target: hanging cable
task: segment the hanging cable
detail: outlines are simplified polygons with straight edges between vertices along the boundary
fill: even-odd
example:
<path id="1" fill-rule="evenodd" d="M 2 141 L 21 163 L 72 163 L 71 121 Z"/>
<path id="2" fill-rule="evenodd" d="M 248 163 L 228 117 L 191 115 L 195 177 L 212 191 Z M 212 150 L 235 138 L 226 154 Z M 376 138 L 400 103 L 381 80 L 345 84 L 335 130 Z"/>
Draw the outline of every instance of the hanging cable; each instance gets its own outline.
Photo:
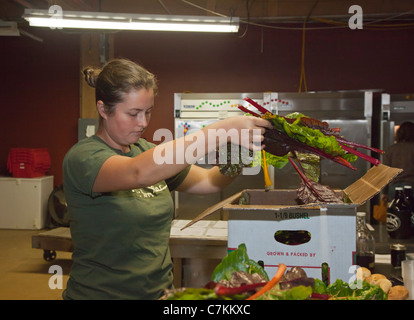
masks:
<path id="1" fill-rule="evenodd" d="M 303 83 L 305 88 L 305 92 L 307 92 L 307 87 L 305 73 L 305 41 L 306 27 L 306 23 L 307 19 L 305 19 L 303 23 L 302 32 L 302 38 L 301 57 L 300 74 L 299 87 L 298 92 L 301 92 L 302 90 L 302 83 Z"/>
<path id="2" fill-rule="evenodd" d="M 171 15 L 171 12 L 163 2 L 162 0 L 158 0 L 159 3 L 167 13 L 169 15 Z"/>
<path id="3" fill-rule="evenodd" d="M 203 10 L 212 14 L 217 15 L 223 17 L 227 17 L 227 16 L 216 12 L 200 6 L 193 3 L 189 1 L 184 0 L 180 0 L 183 2 L 187 4 L 195 7 L 201 10 Z"/>
<path id="4" fill-rule="evenodd" d="M 318 4 L 319 0 L 316 0 L 313 5 L 308 14 L 304 20 L 302 30 L 302 39 L 301 60 L 301 69 L 299 85 L 299 92 L 301 92 L 302 88 L 302 83 L 303 83 L 305 90 L 306 93 L 307 91 L 307 86 L 305 72 L 305 45 L 306 25 L 308 20 L 317 4 Z"/>
<path id="5" fill-rule="evenodd" d="M 250 5 L 249 4 L 249 0 L 246 0 L 246 6 L 247 18 L 246 27 L 242 35 L 238 36 L 238 38 L 243 38 L 247 33 L 249 25 L 250 19 L 250 10 L 255 1 L 255 0 L 252 1 Z"/>

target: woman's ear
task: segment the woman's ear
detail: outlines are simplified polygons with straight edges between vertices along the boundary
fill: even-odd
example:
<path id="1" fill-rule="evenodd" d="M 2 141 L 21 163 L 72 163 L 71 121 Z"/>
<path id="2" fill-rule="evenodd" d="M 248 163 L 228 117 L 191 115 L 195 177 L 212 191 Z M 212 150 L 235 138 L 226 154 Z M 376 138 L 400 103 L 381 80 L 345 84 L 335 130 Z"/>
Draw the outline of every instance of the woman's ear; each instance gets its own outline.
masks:
<path id="1" fill-rule="evenodd" d="M 97 103 L 97 110 L 99 114 L 102 118 L 106 120 L 107 116 L 107 115 L 104 108 L 104 103 L 100 100 L 98 100 Z"/>

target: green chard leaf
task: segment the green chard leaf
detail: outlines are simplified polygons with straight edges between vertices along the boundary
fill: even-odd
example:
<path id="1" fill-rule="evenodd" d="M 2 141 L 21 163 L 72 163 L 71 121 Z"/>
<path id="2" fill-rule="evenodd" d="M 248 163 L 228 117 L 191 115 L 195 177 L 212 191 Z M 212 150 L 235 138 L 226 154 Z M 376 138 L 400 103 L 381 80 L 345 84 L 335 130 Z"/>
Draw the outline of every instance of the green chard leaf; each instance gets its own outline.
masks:
<path id="1" fill-rule="evenodd" d="M 258 300 L 306 300 L 311 296 L 312 292 L 312 288 L 313 287 L 300 285 L 286 290 L 280 290 L 278 286 L 276 286 L 261 296 Z"/>
<path id="2" fill-rule="evenodd" d="M 277 169 L 281 169 L 285 167 L 289 161 L 288 159 L 289 153 L 284 156 L 277 156 L 266 152 L 265 157 L 266 155 L 266 161 L 267 165 L 271 165 Z M 253 167 L 260 165 L 262 168 L 263 166 L 263 159 L 261 151 L 257 151 L 255 154 L 255 157 L 251 165 Z"/>
<path id="3" fill-rule="evenodd" d="M 294 115 L 289 115 L 285 118 L 294 118 L 294 116 L 299 116 L 295 122 L 290 123 L 283 117 L 276 115 L 270 115 L 268 119 L 269 119 L 276 128 L 285 132 L 288 136 L 292 138 L 308 145 L 312 147 L 317 148 L 333 156 L 339 156 L 344 157 L 347 153 L 342 148 L 337 141 L 334 136 L 328 136 L 322 133 L 320 130 L 311 128 L 300 124 L 300 119 L 304 115 Z M 352 160 L 356 159 L 354 155 L 348 158 Z"/>
<path id="4" fill-rule="evenodd" d="M 314 293 L 323 294 L 327 294 L 327 288 L 325 282 L 317 278 L 315 278 L 315 282 L 314 284 L 313 291 Z"/>
<path id="5" fill-rule="evenodd" d="M 217 265 L 212 275 L 212 281 L 217 282 L 223 279 L 230 280 L 233 273 L 239 271 L 243 271 L 247 273 L 252 274 L 256 272 L 264 276 L 268 281 L 269 279 L 267 274 L 261 266 L 257 263 L 249 258 L 247 254 L 247 250 L 245 244 L 240 244 L 237 250 L 232 251 L 225 257 L 224 257 L 219 265 Z"/>

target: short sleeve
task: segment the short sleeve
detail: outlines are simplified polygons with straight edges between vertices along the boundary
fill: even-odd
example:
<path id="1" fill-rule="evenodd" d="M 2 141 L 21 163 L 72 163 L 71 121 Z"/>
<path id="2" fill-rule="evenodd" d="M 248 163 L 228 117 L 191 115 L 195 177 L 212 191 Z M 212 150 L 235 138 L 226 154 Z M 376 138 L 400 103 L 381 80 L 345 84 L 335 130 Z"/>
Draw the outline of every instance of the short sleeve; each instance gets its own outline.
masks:
<path id="1" fill-rule="evenodd" d="M 166 183 L 170 191 L 174 191 L 184 180 L 187 176 L 191 168 L 191 165 L 190 165 L 180 172 L 174 176 L 165 180 Z"/>
<path id="2" fill-rule="evenodd" d="M 115 152 L 107 148 L 102 147 L 98 147 L 94 144 L 83 144 L 84 145 L 79 145 L 74 148 L 67 154 L 63 163 L 63 171 L 65 188 L 70 188 L 74 191 L 76 190 L 81 193 L 89 195 L 93 197 L 100 195 L 100 193 L 96 193 L 92 191 L 95 180 L 103 164 L 107 159 L 116 154 Z"/>

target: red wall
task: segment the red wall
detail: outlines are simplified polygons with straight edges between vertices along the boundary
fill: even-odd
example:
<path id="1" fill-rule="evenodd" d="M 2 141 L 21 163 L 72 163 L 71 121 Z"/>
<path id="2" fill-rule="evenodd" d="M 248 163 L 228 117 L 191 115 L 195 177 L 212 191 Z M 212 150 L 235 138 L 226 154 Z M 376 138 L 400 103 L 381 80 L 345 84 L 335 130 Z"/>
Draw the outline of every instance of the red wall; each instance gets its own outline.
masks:
<path id="1" fill-rule="evenodd" d="M 44 42 L 38 42 L 27 37 L 0 37 L 0 44 L 0 137 L 0 174 L 4 175 L 8 174 L 6 167 L 7 158 L 10 148 L 14 147 L 35 148 L 48 148 L 51 157 L 52 165 L 49 174 L 54 175 L 56 184 L 62 184 L 61 165 L 65 154 L 70 146 L 77 141 L 77 120 L 79 116 L 79 41 L 79 36 L 49 30 L 41 31 L 35 30 L 34 34 L 42 38 Z"/>
<path id="2" fill-rule="evenodd" d="M 272 91 L 297 92 L 299 87 L 302 31 L 273 30 L 250 27 L 243 39 L 235 35 L 217 34 L 208 34 L 137 32 L 120 32 L 115 35 L 115 56 L 128 58 L 139 62 L 158 76 L 160 89 L 151 123 L 145 137 L 151 140 L 154 129 L 161 127 L 173 130 L 173 93 L 189 91 L 196 92 L 255 92 Z M 0 37 L 0 136 L 0 174 L 7 174 L 6 163 L 9 147 L 49 147 L 52 159 L 51 174 L 55 175 L 55 183 L 60 184 L 62 180 L 61 165 L 65 152 L 77 141 L 77 122 L 79 115 L 79 89 L 80 55 L 79 36 L 55 30 L 33 30 L 35 34 L 43 38 L 44 42 L 40 43 L 25 37 Z M 414 55 L 414 29 L 408 30 L 371 31 L 367 30 L 332 29 L 323 31 L 307 31 L 305 61 L 308 90 L 340 90 L 381 89 L 390 93 L 413 93 Z"/>

